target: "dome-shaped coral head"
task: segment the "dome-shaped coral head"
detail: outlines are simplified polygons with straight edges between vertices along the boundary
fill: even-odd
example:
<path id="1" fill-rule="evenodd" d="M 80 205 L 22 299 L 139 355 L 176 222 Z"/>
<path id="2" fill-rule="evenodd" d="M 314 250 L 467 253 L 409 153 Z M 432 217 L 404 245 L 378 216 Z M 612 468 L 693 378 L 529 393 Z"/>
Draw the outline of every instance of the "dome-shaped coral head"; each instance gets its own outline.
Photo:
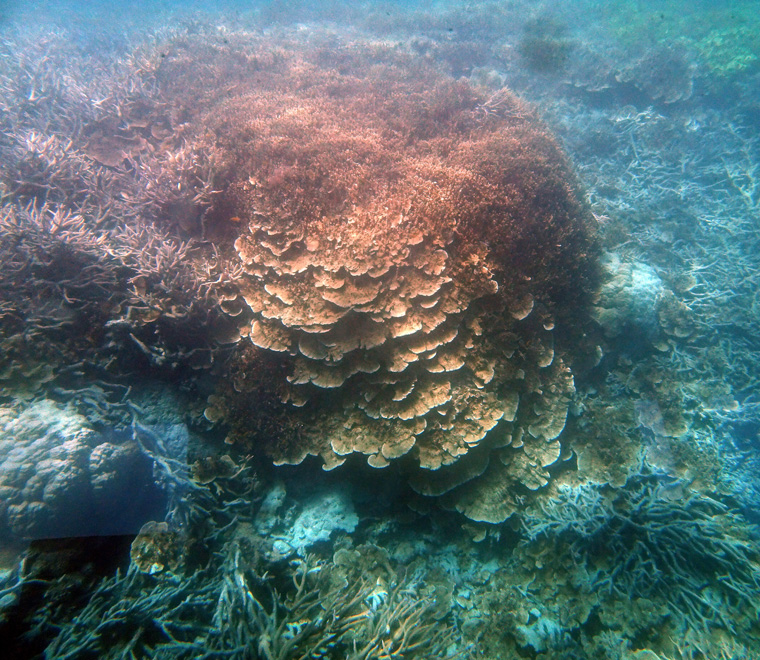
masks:
<path id="1" fill-rule="evenodd" d="M 298 421 L 299 434 L 281 433 L 267 446 L 276 463 L 298 463 L 310 454 L 321 456 L 329 470 L 354 453 L 365 454 L 371 466 L 382 467 L 406 454 L 415 457 L 423 469 L 434 470 L 457 463 L 478 447 L 500 447 L 520 469 L 520 480 L 532 489 L 546 483 L 546 466 L 556 461 L 573 380 L 560 336 L 583 317 L 594 261 L 593 240 L 587 210 L 579 199 L 574 178 L 557 143 L 531 109 L 505 89 L 492 95 L 444 76 L 413 60 L 374 65 L 360 49 L 344 51 L 339 72 L 312 54 L 279 61 L 273 72 L 259 71 L 251 89 L 225 101 L 204 120 L 215 129 L 236 177 L 224 193 L 242 231 L 234 244 L 242 269 L 234 284 L 250 313 L 241 335 L 267 354 L 278 353 L 284 364 L 279 393 Z M 225 403 L 235 436 L 245 434 L 246 423 L 237 412 L 256 368 L 255 358 L 238 367 Z M 216 396 L 214 415 L 218 419 L 220 396 Z"/>

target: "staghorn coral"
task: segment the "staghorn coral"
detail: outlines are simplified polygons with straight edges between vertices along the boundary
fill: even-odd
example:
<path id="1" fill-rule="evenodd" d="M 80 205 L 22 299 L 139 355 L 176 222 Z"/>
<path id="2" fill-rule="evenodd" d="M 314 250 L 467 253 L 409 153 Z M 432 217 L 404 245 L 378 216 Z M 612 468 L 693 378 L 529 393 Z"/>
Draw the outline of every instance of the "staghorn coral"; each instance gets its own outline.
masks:
<path id="1" fill-rule="evenodd" d="M 204 251 L 193 238 L 199 236 L 203 215 L 212 206 L 213 153 L 184 148 L 181 119 L 157 99 L 158 86 L 153 76 L 155 68 L 143 57 L 150 44 L 118 59 L 113 53 L 80 52 L 71 34 L 33 31 L 7 35 L 0 45 L 0 87 L 3 91 L 0 150 L 0 258 L 6 266 L 0 276 L 0 376 L 10 393 L 28 389 L 24 373 L 31 361 L 45 361 L 57 381 L 63 368 L 84 361 L 128 373 L 146 362 L 157 367 L 207 367 L 215 340 L 207 331 L 223 315 L 209 298 L 207 282 L 221 266 L 212 246 Z"/>
<path id="2" fill-rule="evenodd" d="M 67 208 L 61 205 L 30 202 L 24 206 L 7 204 L 0 208 L 0 255 L 6 267 L 0 277 L 0 335 L 2 379 L 12 388 L 16 371 L 28 371 L 31 363 L 45 359 L 49 369 L 58 374 L 61 365 L 82 360 L 86 356 L 92 362 L 108 362 L 131 351 L 145 354 L 153 364 L 203 366 L 210 361 L 209 352 L 214 340 L 205 329 L 223 315 L 209 299 L 209 287 L 203 284 L 214 265 L 207 261 L 205 270 L 192 254 L 197 245 L 176 239 L 144 220 L 108 230 L 103 226 L 112 221 L 107 210 L 93 216 L 90 209 Z"/>
<path id="3" fill-rule="evenodd" d="M 671 625 L 677 630 L 688 631 L 687 641 L 709 658 L 716 639 L 711 638 L 712 630 L 721 630 L 741 641 L 756 640 L 757 598 L 760 587 L 760 563 L 750 528 L 731 506 L 713 497 L 693 491 L 682 481 L 654 471 L 644 463 L 640 472 L 630 477 L 624 488 L 616 489 L 587 485 L 559 487 L 555 498 L 541 504 L 540 510 L 527 510 L 522 523 L 530 541 L 523 547 L 534 555 L 534 564 L 548 566 L 560 557 L 574 565 L 574 570 L 587 572 L 584 588 L 605 603 L 601 617 L 610 620 L 625 618 L 626 614 L 614 611 L 620 598 L 652 603 L 670 613 Z"/>
<path id="4" fill-rule="evenodd" d="M 279 361 L 278 396 L 289 406 L 288 421 L 272 438 L 256 438 L 277 463 L 299 464 L 307 455 L 319 455 L 330 470 L 357 452 L 378 468 L 409 454 L 427 471 L 443 471 L 434 485 L 419 479 L 418 490 L 431 495 L 451 490 L 463 481 L 461 470 L 444 473 L 481 445 L 502 448 L 494 461 L 511 485 L 536 489 L 547 483 L 546 467 L 560 458 L 559 440 L 574 386 L 565 339 L 580 328 L 594 275 L 594 245 L 588 217 L 560 148 L 528 107 L 505 89 L 489 98 L 463 82 L 448 79 L 412 57 L 392 51 L 347 44 L 329 59 L 320 49 L 282 53 L 277 61 L 260 63 L 254 81 L 202 114 L 201 126 L 215 131 L 228 182 L 217 205 L 230 210 L 241 229 L 234 246 L 240 270 L 218 293 L 223 309 L 240 322 L 240 336 L 262 350 L 241 350 L 226 382 L 211 401 L 206 417 L 231 424 L 230 440 L 251 439 L 248 400 L 260 397 L 262 364 Z M 512 510 L 480 511 L 473 505 L 466 513 L 482 520 L 503 521 Z M 365 67 L 369 58 L 389 62 Z"/>
<path id="5" fill-rule="evenodd" d="M 156 656 L 170 658 L 219 658 L 277 660 L 312 658 L 344 658 L 352 660 L 381 660 L 385 658 L 466 658 L 471 656 L 451 623 L 434 617 L 435 600 L 422 594 L 423 574 L 393 570 L 385 554 L 377 547 L 363 546 L 351 551 L 338 551 L 330 562 L 309 555 L 288 567 L 274 565 L 261 566 L 249 539 L 234 518 L 232 534 L 213 554 L 208 564 L 194 570 L 183 567 L 181 577 L 161 570 L 149 575 L 140 570 L 140 557 L 134 556 L 128 572 L 101 580 L 87 603 L 72 619 L 59 622 L 60 631 L 46 648 L 45 657 L 56 660 L 94 655 L 105 658 Z M 270 583 L 278 577 L 281 585 L 276 590 Z M 380 555 L 381 562 L 373 561 L 373 555 Z"/>
<path id="6" fill-rule="evenodd" d="M 380 660 L 384 658 L 468 658 L 467 648 L 451 651 L 461 645 L 450 623 L 434 618 L 434 599 L 420 595 L 422 575 L 394 572 L 385 554 L 378 547 L 362 546 L 352 551 L 338 550 L 331 561 L 321 562 L 310 555 L 297 563 L 291 577 L 292 583 L 284 594 L 262 587 L 239 544 L 233 542 L 228 546 L 225 567 L 225 580 L 214 620 L 239 647 L 251 639 L 257 640 L 257 657 L 269 660 L 287 660 L 291 658 L 345 658 L 349 660 Z M 385 561 L 379 565 L 372 561 L 374 553 Z"/>

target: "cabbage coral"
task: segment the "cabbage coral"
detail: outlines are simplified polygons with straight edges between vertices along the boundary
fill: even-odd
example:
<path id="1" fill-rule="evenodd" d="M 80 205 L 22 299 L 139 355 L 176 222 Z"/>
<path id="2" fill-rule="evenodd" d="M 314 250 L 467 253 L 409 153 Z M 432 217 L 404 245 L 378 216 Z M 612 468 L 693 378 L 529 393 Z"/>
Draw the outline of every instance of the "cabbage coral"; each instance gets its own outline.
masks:
<path id="1" fill-rule="evenodd" d="M 256 70 L 226 97 L 209 101 L 197 124 L 214 133 L 213 146 L 224 162 L 224 188 L 217 202 L 214 223 L 236 227 L 237 276 L 220 284 L 220 304 L 239 322 L 239 337 L 261 350 L 241 350 L 225 386 L 212 398 L 206 416 L 231 424 L 231 440 L 251 438 L 251 416 L 267 416 L 261 399 L 263 370 L 274 374 L 262 390 L 275 390 L 285 409 L 265 437 L 256 437 L 276 463 L 299 463 L 308 455 L 321 455 L 327 470 L 342 464 L 350 454 L 364 454 L 371 466 L 380 467 L 409 454 L 427 471 L 438 471 L 434 483 L 422 477 L 415 486 L 425 494 L 443 494 L 484 471 L 490 461 L 502 488 L 539 488 L 548 482 L 547 466 L 558 460 L 569 399 L 574 390 L 566 341 L 582 324 L 596 259 L 589 219 L 562 151 L 531 109 L 504 89 L 492 95 L 444 76 L 405 54 L 366 46 L 329 51 L 301 49 L 258 58 Z M 500 492 L 497 510 L 470 503 L 462 509 L 474 519 L 497 521 L 509 516 L 511 496 Z M 180 67 L 190 51 L 167 65 Z"/>

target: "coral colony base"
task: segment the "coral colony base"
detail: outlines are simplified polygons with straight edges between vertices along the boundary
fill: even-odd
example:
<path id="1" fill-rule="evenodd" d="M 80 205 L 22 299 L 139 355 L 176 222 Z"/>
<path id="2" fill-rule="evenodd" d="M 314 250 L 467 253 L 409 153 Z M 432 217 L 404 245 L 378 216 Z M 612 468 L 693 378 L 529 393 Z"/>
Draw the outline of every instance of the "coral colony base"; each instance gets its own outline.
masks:
<path id="1" fill-rule="evenodd" d="M 232 29 L 198 17 L 185 27 L 133 33 L 127 46 L 89 49 L 65 33 L 4 29 L 0 53 L 0 385 L 0 637 L 13 658 L 430 659 L 434 658 L 658 660 L 749 659 L 760 654 L 756 460 L 751 439 L 760 424 L 754 397 L 758 341 L 751 218 L 758 208 L 753 179 L 760 145 L 744 137 L 740 116 L 731 124 L 703 110 L 700 128 L 682 118 L 696 89 L 709 88 L 685 45 L 605 56 L 556 17 L 544 20 L 518 3 L 496 9 L 487 3 L 468 12 L 364 14 L 358 28 L 278 26 L 265 11 Z M 700 144 L 703 162 L 691 154 L 695 130 L 741 145 L 732 161 Z M 538 108 L 567 145 L 589 191 L 587 196 Z M 718 322 L 730 301 L 732 332 Z M 505 83 L 539 103 L 523 102 Z"/>

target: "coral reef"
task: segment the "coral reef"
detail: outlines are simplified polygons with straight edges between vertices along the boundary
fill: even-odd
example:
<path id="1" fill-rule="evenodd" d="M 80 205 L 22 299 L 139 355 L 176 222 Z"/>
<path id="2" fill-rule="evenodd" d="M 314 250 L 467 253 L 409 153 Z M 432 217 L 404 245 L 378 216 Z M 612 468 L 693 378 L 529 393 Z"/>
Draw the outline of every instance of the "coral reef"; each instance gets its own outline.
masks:
<path id="1" fill-rule="evenodd" d="M 351 658 L 520 657 L 536 660 L 691 660 L 758 657 L 758 427 L 758 174 L 756 17 L 749 1 L 722 8 L 676 2 L 655 11 L 644 3 L 575 3 L 546 12 L 529 1 L 461 3 L 445 0 L 428 9 L 294 2 L 242 9 L 234 18 L 174 17 L 159 28 L 118 22 L 124 37 L 73 28 L 0 27 L 0 411 L 5 434 L 0 442 L 1 536 L 15 543 L 20 535 L 91 531 L 104 502 L 134 502 L 145 484 L 160 491 L 164 508 L 138 520 L 121 541 L 60 540 L 46 559 L 38 542 L 13 565 L 9 548 L 0 547 L 0 635 L 16 657 L 111 657 Z M 597 220 L 591 216 L 558 143 L 572 155 Z M 596 292 L 595 224 L 606 249 Z"/>
<path id="2" fill-rule="evenodd" d="M 489 97 L 463 82 L 451 80 L 403 52 L 348 43 L 334 54 L 316 48 L 282 52 L 276 60 L 256 54 L 255 87 L 237 86 L 234 94 L 200 114 L 203 130 L 214 129 L 226 185 L 215 203 L 230 215 L 210 217 L 207 225 L 236 223 L 237 276 L 220 283 L 221 307 L 241 322 L 240 337 L 262 351 L 241 350 L 205 415 L 230 425 L 229 440 L 264 446 L 276 464 L 298 464 L 308 455 L 320 455 L 330 470 L 354 453 L 364 454 L 371 466 L 381 468 L 409 453 L 427 472 L 444 469 L 435 486 L 419 485 L 421 493 L 441 494 L 475 475 L 473 468 L 445 470 L 480 446 L 501 420 L 500 430 L 489 442 L 502 447 L 501 465 L 514 482 L 535 489 L 547 483 L 546 467 L 556 461 L 573 379 L 568 365 L 585 347 L 567 341 L 582 334 L 595 273 L 593 228 L 563 154 L 531 110 L 505 89 Z M 280 364 L 274 390 L 289 410 L 280 431 L 252 437 L 248 399 L 262 400 L 260 374 L 275 358 Z M 180 44 L 168 65 L 180 80 L 198 54 L 187 44 Z M 510 513 L 480 514 L 463 505 L 462 510 L 481 519 L 504 520 Z M 369 58 L 388 60 L 366 69 Z"/>
<path id="3" fill-rule="evenodd" d="M 207 367 L 215 340 L 207 332 L 221 316 L 205 283 L 219 266 L 210 248 L 209 259 L 195 259 L 198 243 L 171 218 L 171 203 L 189 194 L 199 215 L 209 206 L 209 165 L 200 155 L 183 153 L 179 136 L 169 126 L 170 118 L 154 107 L 150 81 L 138 72 L 139 51 L 123 62 L 103 61 L 96 52 L 83 53 L 59 34 L 23 38 L 15 33 L 0 45 L 6 65 L 0 72 L 4 106 L 0 174 L 0 256 L 6 265 L 0 278 L 0 337 L 4 385 L 12 389 L 18 385 L 17 371 L 41 361 L 48 365 L 51 379 L 62 369 L 77 363 L 99 364 L 122 374 L 146 366 L 169 369 Z M 172 177 L 165 176 L 159 166 L 167 158 L 172 161 Z M 13 56 L 24 51 L 25 59 Z"/>
<path id="4" fill-rule="evenodd" d="M 218 507 L 242 501 L 234 480 L 226 480 L 214 496 L 206 487 L 195 494 L 196 504 L 222 524 L 213 534 L 195 541 L 206 547 L 207 562 L 197 565 L 178 560 L 172 547 L 176 538 L 160 523 L 146 527 L 132 545 L 132 562 L 127 573 L 102 580 L 84 607 L 75 616 L 60 623 L 61 630 L 46 650 L 46 658 L 59 660 L 93 653 L 105 658 L 153 656 L 183 658 L 260 658 L 264 660 L 282 660 L 311 657 L 368 660 L 387 658 L 466 658 L 468 650 L 457 638 L 454 628 L 444 620 L 448 609 L 424 593 L 425 571 L 421 568 L 405 571 L 394 568 L 383 549 L 370 545 L 338 549 L 327 562 L 309 554 L 288 566 L 263 559 L 257 548 L 268 541 L 254 530 L 260 527 L 243 506 L 234 506 L 235 514 Z"/>
<path id="5" fill-rule="evenodd" d="M 588 485 L 560 486 L 555 496 L 522 516 L 526 534 L 502 571 L 495 575 L 490 590 L 476 594 L 475 602 L 495 620 L 483 643 L 495 657 L 505 652 L 536 654 L 536 658 L 589 656 L 596 647 L 601 658 L 630 658 L 637 650 L 668 657 L 720 657 L 726 648 L 751 648 L 757 641 L 758 553 L 747 525 L 728 504 L 693 491 L 682 482 L 644 467 L 621 488 Z"/>
<path id="6" fill-rule="evenodd" d="M 360 547 L 351 552 L 337 551 L 332 562 L 320 565 L 311 556 L 300 562 L 293 576 L 290 591 L 283 597 L 272 591 L 268 598 L 242 593 L 240 589 L 225 588 L 220 601 L 220 623 L 239 619 L 242 611 L 252 637 L 258 639 L 258 656 L 270 660 L 304 657 L 304 650 L 311 657 L 335 657 L 363 660 L 390 657 L 408 658 L 419 657 L 452 658 L 466 656 L 461 652 L 448 652 L 454 641 L 453 629 L 432 616 L 433 602 L 418 594 L 421 576 L 394 574 L 386 558 L 382 566 L 371 558 L 378 549 Z M 248 570 L 236 548 L 231 560 L 237 582 L 246 581 Z"/>
<path id="7" fill-rule="evenodd" d="M 134 533 L 149 516 L 161 515 L 165 508 L 165 497 L 153 481 L 152 462 L 127 435 L 98 433 L 84 417 L 49 400 L 39 400 L 22 409 L 7 405 L 0 407 L 0 537 L 6 542 L 15 539 L 43 538 Z M 123 503 L 128 500 L 131 506 L 125 509 Z"/>
<path id="8" fill-rule="evenodd" d="M 177 573 L 182 565 L 187 550 L 181 533 L 173 529 L 165 522 L 148 521 L 141 527 L 130 548 L 130 565 L 137 571 L 151 575 L 157 573 L 165 571 Z"/>
<path id="9" fill-rule="evenodd" d="M 708 75 L 723 82 L 756 67 L 758 59 L 756 51 L 750 46 L 757 38 L 759 27 L 753 4 L 746 0 L 741 0 L 728 7 L 706 3 L 696 8 L 692 5 L 681 1 L 672 3 L 666 12 L 643 11 L 633 3 L 622 3 L 614 8 L 600 7 L 607 28 L 617 41 L 633 49 L 641 48 L 641 44 L 658 45 L 672 44 L 674 35 L 678 35 L 677 43 L 686 45 L 694 52 L 696 61 L 705 68 Z M 696 11 L 685 11 L 688 7 Z"/>

